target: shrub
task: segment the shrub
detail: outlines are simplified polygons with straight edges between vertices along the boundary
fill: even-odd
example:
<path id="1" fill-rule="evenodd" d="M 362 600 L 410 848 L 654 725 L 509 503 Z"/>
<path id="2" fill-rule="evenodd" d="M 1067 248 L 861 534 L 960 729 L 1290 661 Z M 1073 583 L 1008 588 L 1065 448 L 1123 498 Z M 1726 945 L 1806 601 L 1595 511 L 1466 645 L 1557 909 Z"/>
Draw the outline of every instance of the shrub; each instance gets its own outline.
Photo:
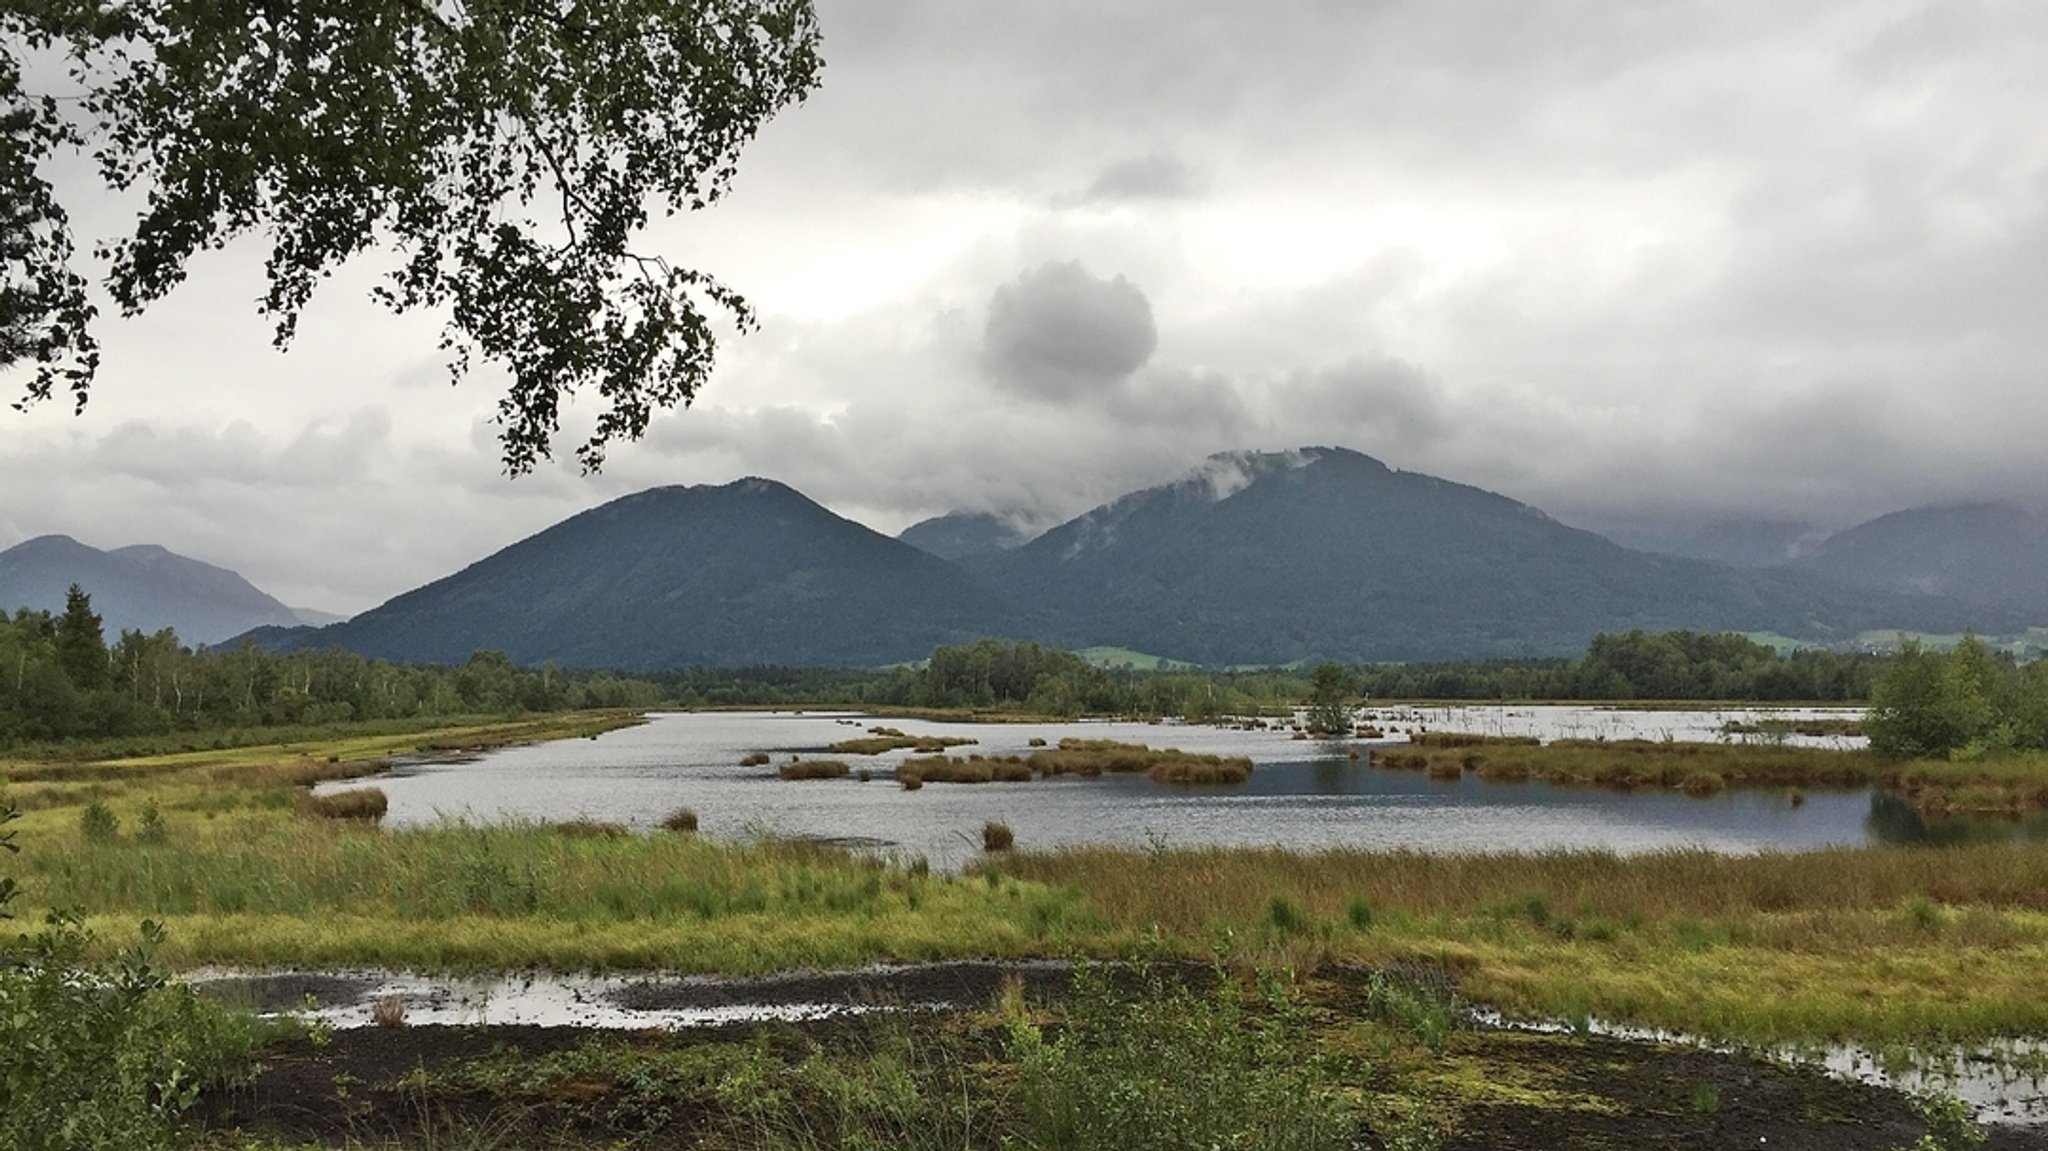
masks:
<path id="1" fill-rule="evenodd" d="M 158 804 L 153 798 L 145 802 L 139 817 L 136 834 L 138 841 L 146 844 L 157 845 L 165 843 L 168 839 L 168 828 Z"/>
<path id="2" fill-rule="evenodd" d="M 671 832 L 690 834 L 698 831 L 699 823 L 698 815 L 692 808 L 680 807 L 669 813 L 661 822 L 662 828 Z"/>
<path id="3" fill-rule="evenodd" d="M 87 841 L 93 843 L 105 843 L 114 841 L 119 836 L 119 819 L 104 801 L 95 799 L 81 811 L 79 824 L 81 836 Z"/>
<path id="4" fill-rule="evenodd" d="M 990 852 L 1008 851 L 1012 849 L 1014 842 L 1013 830 L 1005 823 L 998 821 L 986 821 L 982 830 L 982 838 L 984 850 Z"/>
<path id="5" fill-rule="evenodd" d="M 104 1147 L 153 1151 L 174 1146 L 171 1123 L 196 1102 L 202 1090 L 246 1070 L 257 1039 L 254 1023 L 202 998 L 187 985 L 170 981 L 154 968 L 152 957 L 164 934 L 155 923 L 143 922 L 138 943 L 103 962 L 85 959 L 94 940 L 77 912 L 52 914 L 45 930 L 0 950 L 0 1147 L 61 1151 L 98 1151 Z M 0 919 L 15 895 L 13 880 L 0 877 Z M 0 831 L 0 850 L 14 851 L 10 834 Z M 0 808 L 0 826 L 14 819 L 15 811 Z"/>

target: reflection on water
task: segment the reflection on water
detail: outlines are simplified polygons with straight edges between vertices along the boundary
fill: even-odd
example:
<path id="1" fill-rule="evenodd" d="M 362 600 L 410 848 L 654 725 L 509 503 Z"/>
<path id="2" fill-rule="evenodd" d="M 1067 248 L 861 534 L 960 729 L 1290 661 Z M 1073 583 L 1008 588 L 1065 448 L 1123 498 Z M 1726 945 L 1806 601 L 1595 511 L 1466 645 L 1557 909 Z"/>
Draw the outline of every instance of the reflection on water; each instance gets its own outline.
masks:
<path id="1" fill-rule="evenodd" d="M 980 826 L 992 818 L 1012 825 L 1020 848 L 1041 849 L 1083 845 L 1275 845 L 1295 849 L 1336 847 L 1446 851 L 1605 849 L 1628 853 L 1682 847 L 1738 852 L 1876 843 L 1961 842 L 2048 836 L 2048 819 L 1926 822 L 1895 796 L 1863 790 L 1810 790 L 1796 807 L 1785 792 L 1735 789 L 1703 799 L 1661 789 L 1626 791 L 1465 778 L 1447 780 L 1369 767 L 1371 742 L 1319 745 L 1282 731 L 1118 722 L 1054 724 L 941 724 L 888 720 L 905 731 L 976 739 L 955 753 L 1023 754 L 1033 739 L 1107 738 L 1252 758 L 1257 770 L 1242 786 L 1193 788 L 1159 785 L 1141 777 L 1066 778 L 1013 784 L 896 786 L 889 777 L 909 752 L 844 757 L 876 778 L 783 782 L 767 767 L 738 766 L 749 753 L 821 755 L 833 741 L 859 736 L 873 720 L 841 713 L 700 713 L 655 715 L 643 725 L 599 737 L 504 749 L 468 761 L 409 764 L 380 779 L 395 827 L 447 818 L 560 820 L 580 816 L 649 828 L 677 806 L 696 809 L 704 834 L 727 837 L 767 834 L 875 842 L 952 867 L 978 853 Z M 1719 725 L 1714 713 L 1619 712 L 1601 716 L 1602 730 L 1618 738 Z M 1505 731 L 1527 724 L 1557 730 L 1554 712 L 1585 713 L 1586 709 L 1462 708 L 1461 719 Z"/>
<path id="2" fill-rule="evenodd" d="M 1870 793 L 1870 812 L 1864 824 L 1873 842 L 1888 844 L 1913 844 L 1943 846 L 2048 841 L 2048 812 L 2032 812 L 2019 816 L 1946 816 L 1932 820 L 1914 809 L 1904 797 L 1894 792 L 1880 790 Z"/>

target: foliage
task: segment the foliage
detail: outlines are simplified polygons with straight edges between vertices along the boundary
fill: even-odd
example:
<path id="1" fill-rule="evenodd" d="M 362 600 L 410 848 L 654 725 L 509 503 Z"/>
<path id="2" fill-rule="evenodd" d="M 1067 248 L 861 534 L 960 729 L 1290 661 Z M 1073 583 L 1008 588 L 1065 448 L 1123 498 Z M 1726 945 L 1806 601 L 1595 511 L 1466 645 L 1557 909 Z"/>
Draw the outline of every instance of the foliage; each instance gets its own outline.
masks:
<path id="1" fill-rule="evenodd" d="M 151 634 L 125 630 L 110 649 L 104 642 L 88 594 L 74 587 L 62 616 L 26 609 L 11 617 L 0 612 L 0 747 L 67 741 L 402 718 L 653 705 L 661 694 L 652 684 L 603 672 L 565 672 L 549 666 L 521 670 L 500 653 L 478 652 L 456 667 L 409 666 L 368 659 L 336 649 L 279 654 L 250 646 L 194 650 L 167 629 Z"/>
<path id="2" fill-rule="evenodd" d="M 1986 1143 L 1987 1134 L 1974 1120 L 1969 1104 L 1959 1097 L 1941 1092 L 1928 1092 L 1916 1096 L 1913 1101 L 1914 1108 L 1927 1126 L 1927 1130 L 1907 1151 L 1975 1151 Z"/>
<path id="3" fill-rule="evenodd" d="M 169 981 L 151 961 L 163 934 L 158 924 L 143 921 L 138 942 L 102 962 L 86 961 L 94 940 L 76 911 L 52 911 L 42 931 L 0 946 L 0 1146 L 27 1151 L 104 1151 L 171 1147 L 170 1122 L 194 1104 L 202 1089 L 241 1070 L 256 1043 L 252 1028 L 183 984 Z M 0 918 L 17 894 L 11 878 L 0 880 Z M 0 827 L 17 816 L 11 808 L 0 811 Z M 10 853 L 16 850 L 9 832 L 0 843 Z"/>
<path id="4" fill-rule="evenodd" d="M 2048 667 L 2038 660 L 2022 670 L 2008 657 L 1994 654 L 1983 642 L 1970 635 L 1945 654 L 1928 651 L 1909 640 L 1873 686 L 1870 709 L 1865 726 L 1873 751 L 1890 758 L 1973 758 L 1987 751 L 2048 750 Z"/>
<path id="5" fill-rule="evenodd" d="M 653 410 L 688 402 L 709 375 L 715 346 L 708 307 L 750 324 L 749 305 L 714 278 L 633 248 L 653 202 L 673 211 L 706 207 L 727 189 L 739 151 L 775 111 L 809 93 L 821 69 L 816 18 L 808 0 L 647 0 L 599 5 L 529 2 L 388 5 L 369 18 L 355 4 L 316 0 L 250 10 L 161 1 L 65 0 L 0 9 L 0 174 L 8 183 L 6 319 L 15 323 L 0 364 L 37 362 L 27 400 L 47 399 L 60 379 L 83 404 L 95 367 L 64 217 L 33 164 L 65 142 L 86 143 L 107 186 L 147 197 L 133 234 L 110 243 L 108 289 L 125 314 L 135 314 L 182 282 L 190 257 L 254 231 L 271 244 L 262 306 L 284 347 L 316 285 L 352 256 L 387 242 L 399 260 L 373 297 L 395 311 L 446 310 L 444 341 L 458 379 L 476 353 L 509 369 L 512 384 L 498 406 L 507 468 L 520 473 L 549 455 L 563 397 L 593 388 L 605 405 L 578 457 L 595 468 L 609 442 L 642 434 Z M 21 89 L 23 49 L 68 54 L 83 122 L 63 122 L 54 102 Z"/>
<path id="6" fill-rule="evenodd" d="M 1019 1011 L 1011 1020 L 1011 1055 L 1020 1068 L 1021 1147 L 1073 1151 L 1176 1151 L 1192 1147 L 1268 1151 L 1348 1148 L 1354 1144 L 1355 1128 L 1335 1090 L 1336 1064 L 1313 1043 L 1304 1012 L 1273 973 L 1262 973 L 1255 1002 L 1229 975 L 1219 972 L 1214 992 L 1199 992 L 1150 964 L 1136 970 L 1099 966 L 1082 966 L 1053 1036 Z M 1141 983 L 1135 993 L 1117 985 L 1130 977 Z"/>
<path id="7" fill-rule="evenodd" d="M 1352 675 L 1338 663 L 1326 661 L 1312 670 L 1309 677 L 1310 687 L 1304 727 L 1312 734 L 1327 735 L 1349 735 L 1352 727 L 1351 695 L 1355 689 Z"/>

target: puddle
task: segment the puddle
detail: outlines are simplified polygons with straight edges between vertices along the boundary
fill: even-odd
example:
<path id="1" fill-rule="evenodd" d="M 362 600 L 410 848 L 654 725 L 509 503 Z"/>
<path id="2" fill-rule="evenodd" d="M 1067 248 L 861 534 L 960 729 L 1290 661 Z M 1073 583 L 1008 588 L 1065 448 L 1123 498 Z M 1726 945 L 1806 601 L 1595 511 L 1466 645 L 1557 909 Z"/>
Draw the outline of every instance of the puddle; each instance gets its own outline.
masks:
<path id="1" fill-rule="evenodd" d="M 1934 1050 L 1921 1048 L 1883 1053 L 1854 1045 L 1809 1046 L 1789 1045 L 1761 1049 L 1711 1043 L 1685 1033 L 1629 1027 L 1595 1020 L 1585 1023 L 1584 1030 L 1603 1037 L 1686 1046 L 1730 1054 L 1750 1053 L 1785 1063 L 1820 1067 L 1839 1078 L 1911 1093 L 1935 1091 L 1955 1095 L 1971 1105 L 1979 1122 L 2031 1127 L 2048 1126 L 2048 1040 L 2014 1037 L 1977 1046 Z M 1474 1010 L 1470 1018 L 1481 1027 L 1554 1033 L 1571 1032 L 1575 1027 L 1566 1023 L 1513 1020 L 1489 1009 Z"/>

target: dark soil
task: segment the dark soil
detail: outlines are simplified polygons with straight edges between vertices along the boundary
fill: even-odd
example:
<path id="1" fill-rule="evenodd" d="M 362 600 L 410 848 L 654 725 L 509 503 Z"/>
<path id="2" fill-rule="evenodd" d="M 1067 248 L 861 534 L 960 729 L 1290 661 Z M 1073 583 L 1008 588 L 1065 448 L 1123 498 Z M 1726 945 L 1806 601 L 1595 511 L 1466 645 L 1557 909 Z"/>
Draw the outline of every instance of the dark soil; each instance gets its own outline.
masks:
<path id="1" fill-rule="evenodd" d="M 964 1013 L 990 1004 L 1010 980 L 1019 980 L 1033 1003 L 1061 998 L 1072 973 L 1062 964 L 953 963 L 844 974 L 803 974 L 736 982 L 678 980 L 634 985 L 620 997 L 631 1007 L 662 1008 L 829 1002 L 942 1008 L 891 1017 L 842 1015 L 800 1023 L 750 1023 L 677 1031 L 600 1032 L 589 1028 L 488 1026 L 371 1028 L 280 1040 L 266 1050 L 253 1083 L 208 1095 L 196 1112 L 204 1127 L 335 1145 L 393 1140 L 443 1146 L 454 1132 L 488 1130 L 500 1145 L 571 1148 L 727 1144 L 710 1100 L 670 1096 L 653 1116 L 628 1082 L 600 1073 L 535 1094 L 495 1095 L 457 1086 L 460 1068 L 483 1061 L 515 1065 L 592 1046 L 647 1057 L 737 1043 L 761 1043 L 793 1063 L 813 1048 L 859 1051 L 884 1027 L 915 1027 L 921 1043 L 972 1066 L 1002 1057 L 1002 1028 Z M 1911 1147 L 1924 1128 L 1900 1093 L 1747 1056 L 1610 1038 L 1468 1029 L 1456 1031 L 1442 1057 L 1410 1056 L 1409 1068 L 1447 1119 L 1443 1151 L 1597 1151 L 1601 1149 L 1888 1151 Z M 1360 1015 L 1362 971 L 1324 970 L 1310 994 L 1323 1017 L 1336 1020 Z M 348 990 L 308 976 L 251 989 L 253 997 L 289 1002 Z M 1992 1128 L 1989 1151 L 2048 1151 L 2048 1129 Z M 1192 964 L 1172 972 L 1199 985 L 1214 975 Z M 593 1067 L 630 1067 L 631 1057 L 593 1063 Z"/>

